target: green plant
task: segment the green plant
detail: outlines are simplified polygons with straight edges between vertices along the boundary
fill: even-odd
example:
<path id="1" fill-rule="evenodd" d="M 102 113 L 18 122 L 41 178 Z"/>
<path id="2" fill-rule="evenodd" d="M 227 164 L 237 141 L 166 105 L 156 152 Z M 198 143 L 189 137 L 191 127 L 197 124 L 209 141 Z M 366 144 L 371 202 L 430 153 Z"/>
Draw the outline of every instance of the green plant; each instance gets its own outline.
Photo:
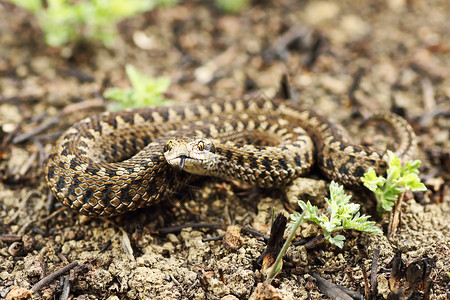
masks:
<path id="1" fill-rule="evenodd" d="M 133 88 L 124 89 L 116 88 L 110 88 L 105 91 L 103 95 L 104 97 L 120 102 L 109 108 L 112 110 L 118 110 L 126 108 L 136 108 L 151 105 L 160 105 L 168 100 L 162 95 L 166 92 L 170 85 L 170 79 L 166 77 L 162 77 L 154 78 L 146 76 L 139 72 L 136 68 L 129 64 L 128 63 L 125 70 Z"/>
<path id="2" fill-rule="evenodd" d="M 236 13 L 246 8 L 248 5 L 250 1 L 248 0 L 216 0 L 216 5 L 222 10 L 228 13 Z"/>
<path id="3" fill-rule="evenodd" d="M 322 229 L 326 241 L 342 249 L 345 238 L 343 235 L 332 235 L 337 231 L 349 229 L 372 233 L 381 234 L 381 230 L 375 226 L 375 222 L 368 220 L 370 216 L 364 215 L 360 216 L 359 211 L 360 205 L 349 202 L 351 195 L 346 195 L 342 186 L 333 181 L 330 185 L 330 199 L 326 198 L 327 208 L 328 215 L 324 214 L 319 214 L 317 206 L 312 205 L 309 201 L 307 203 L 298 199 L 298 203 L 303 213 L 294 213 L 290 215 L 291 223 L 289 227 L 289 235 L 276 259 L 271 271 L 267 277 L 267 281 L 271 281 L 279 271 L 281 267 L 281 261 L 284 254 L 291 243 L 296 231 L 303 222 L 308 221 L 315 223 Z"/>
<path id="4" fill-rule="evenodd" d="M 377 175 L 373 168 L 370 168 L 361 179 L 364 185 L 375 194 L 377 201 L 377 211 L 379 216 L 381 215 L 383 210 L 390 211 L 398 197 L 402 193 L 407 190 L 416 191 L 425 191 L 426 189 L 425 185 L 420 181 L 419 174 L 420 160 L 408 161 L 402 166 L 399 158 L 392 151 L 387 151 L 389 159 L 389 166 L 386 177 L 378 176 Z"/>
<path id="5" fill-rule="evenodd" d="M 26 9 L 35 14 L 42 29 L 45 34 L 46 43 L 51 46 L 57 47 L 66 44 L 70 41 L 76 42 L 82 39 L 93 40 L 99 40 L 109 47 L 117 34 L 117 30 L 115 24 L 128 17 L 130 17 L 142 12 L 151 10 L 158 6 L 173 4 L 175 0 L 130 0 L 126 1 L 116 0 L 80 0 L 76 1 L 66 0 L 8 0 L 11 2 Z"/>

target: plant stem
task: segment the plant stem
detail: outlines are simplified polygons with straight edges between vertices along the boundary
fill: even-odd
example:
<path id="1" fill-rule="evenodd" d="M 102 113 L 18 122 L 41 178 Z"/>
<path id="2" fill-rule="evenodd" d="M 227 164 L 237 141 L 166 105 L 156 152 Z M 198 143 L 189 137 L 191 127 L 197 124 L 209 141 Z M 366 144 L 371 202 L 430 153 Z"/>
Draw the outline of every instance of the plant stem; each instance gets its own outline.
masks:
<path id="1" fill-rule="evenodd" d="M 387 191 L 392 184 L 393 177 L 391 172 L 388 171 L 386 180 L 383 185 L 380 189 L 382 189 L 377 193 L 376 191 L 375 194 L 377 202 L 377 213 L 378 219 L 380 219 L 384 211 L 383 202 L 384 204 L 385 200 L 384 197 Z"/>
<path id="2" fill-rule="evenodd" d="M 303 213 L 300 217 L 292 227 L 290 233 L 278 255 L 268 275 L 267 274 L 266 282 L 270 284 L 272 280 L 273 280 L 280 270 L 280 265 L 283 257 L 291 243 L 293 238 L 294 237 L 296 232 L 299 227 L 303 222 Z"/>

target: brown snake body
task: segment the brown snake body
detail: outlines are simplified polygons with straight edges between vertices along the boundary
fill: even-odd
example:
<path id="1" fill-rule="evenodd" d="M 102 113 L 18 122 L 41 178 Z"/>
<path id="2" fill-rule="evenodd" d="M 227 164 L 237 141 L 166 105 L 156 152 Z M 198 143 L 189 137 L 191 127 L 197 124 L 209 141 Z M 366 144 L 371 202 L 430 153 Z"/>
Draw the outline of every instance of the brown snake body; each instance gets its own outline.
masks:
<path id="1" fill-rule="evenodd" d="M 227 101 L 206 101 L 180 106 L 148 108 L 112 113 L 105 113 L 80 121 L 60 137 L 47 162 L 46 176 L 50 188 L 59 201 L 83 214 L 93 216 L 113 216 L 157 203 L 178 191 L 190 180 L 197 175 L 207 175 L 235 179 L 262 187 L 284 187 L 294 179 L 308 172 L 314 162 L 326 177 L 347 185 L 360 185 L 360 178 L 369 167 L 373 167 L 379 174 L 385 172 L 387 167 L 386 155 L 349 143 L 342 129 L 318 114 L 297 104 L 260 98 Z M 377 114 L 373 118 L 389 123 L 394 128 L 397 144 L 396 154 L 401 158 L 407 158 L 415 146 L 415 136 L 411 126 L 403 119 L 393 114 Z"/>

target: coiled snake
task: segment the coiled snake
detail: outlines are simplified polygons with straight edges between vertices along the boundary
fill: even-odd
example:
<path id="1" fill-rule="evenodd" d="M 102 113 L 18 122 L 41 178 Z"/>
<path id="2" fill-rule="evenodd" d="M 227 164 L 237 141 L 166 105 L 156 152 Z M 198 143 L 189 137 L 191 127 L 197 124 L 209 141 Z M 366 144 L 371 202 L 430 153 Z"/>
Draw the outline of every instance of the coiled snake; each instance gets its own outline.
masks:
<path id="1" fill-rule="evenodd" d="M 50 188 L 59 201 L 83 214 L 93 216 L 113 216 L 154 204 L 176 192 L 190 180 L 199 175 L 204 175 L 235 179 L 265 188 L 286 186 L 294 179 L 308 172 L 314 162 L 326 177 L 347 185 L 360 185 L 360 178 L 370 166 L 381 174 L 387 169 L 386 155 L 349 143 L 344 131 L 334 124 L 311 110 L 290 102 L 271 100 L 259 97 L 232 101 L 212 100 L 180 106 L 148 108 L 114 113 L 105 113 L 80 121 L 59 138 L 53 151 L 49 157 L 46 169 L 46 177 Z M 393 114 L 377 114 L 372 117 L 389 123 L 394 129 L 398 144 L 395 153 L 402 158 L 408 157 L 415 145 L 415 136 L 411 126 L 403 119 Z"/>

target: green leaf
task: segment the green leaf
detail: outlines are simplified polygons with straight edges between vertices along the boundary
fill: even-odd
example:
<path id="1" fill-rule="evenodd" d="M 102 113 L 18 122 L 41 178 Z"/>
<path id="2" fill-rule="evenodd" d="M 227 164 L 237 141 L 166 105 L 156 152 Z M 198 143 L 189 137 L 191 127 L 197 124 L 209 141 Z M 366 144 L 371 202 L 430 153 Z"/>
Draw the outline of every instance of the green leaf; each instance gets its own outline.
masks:
<path id="1" fill-rule="evenodd" d="M 10 2 L 14 4 L 25 8 L 31 12 L 34 13 L 42 9 L 42 0 L 7 0 Z"/>
<path id="2" fill-rule="evenodd" d="M 215 0 L 216 4 L 218 7 L 226 12 L 231 13 L 236 13 L 242 10 L 248 6 L 249 2 L 249 0 Z"/>
<path id="3" fill-rule="evenodd" d="M 375 171 L 373 168 L 369 168 L 369 169 L 364 175 L 361 179 L 363 183 L 367 188 L 373 192 L 374 192 L 385 183 L 386 179 L 383 177 L 379 177 L 377 176 Z"/>
<path id="4" fill-rule="evenodd" d="M 333 237 L 329 236 L 325 237 L 326 240 L 332 244 L 333 244 L 342 249 L 344 244 L 345 238 L 343 235 L 337 235 Z"/>
<path id="5" fill-rule="evenodd" d="M 365 215 L 361 216 L 359 213 L 360 205 L 349 202 L 352 196 L 346 195 L 342 186 L 333 181 L 330 185 L 330 198 L 325 199 L 328 206 L 327 211 L 330 216 L 323 214 L 318 215 L 318 208 L 312 205 L 309 201 L 306 203 L 300 200 L 298 201 L 299 207 L 303 210 L 302 217 L 304 221 L 310 221 L 315 223 L 323 229 L 326 240 L 333 243 L 335 242 L 342 241 L 339 236 L 337 239 L 331 237 L 331 233 L 344 229 L 350 229 L 375 233 L 382 232 L 377 228 L 375 227 L 375 223 L 367 220 L 369 217 Z M 292 222 L 295 222 L 299 220 L 299 215 L 295 214 L 291 218 Z M 344 243 L 338 243 L 341 245 Z"/>
<path id="6" fill-rule="evenodd" d="M 419 174 L 419 172 L 418 168 L 419 168 L 421 163 L 419 160 L 415 160 L 413 161 L 407 161 L 402 169 L 402 175 L 405 174 L 411 173 L 415 174 Z"/>
<path id="7" fill-rule="evenodd" d="M 389 164 L 390 168 L 401 168 L 401 162 L 399 158 L 395 155 L 395 153 L 389 150 L 387 150 L 387 152 L 389 159 Z"/>
<path id="8" fill-rule="evenodd" d="M 392 151 L 387 151 L 389 159 L 389 169 L 388 167 L 386 178 L 376 175 L 374 170 L 371 168 L 367 171 L 361 179 L 364 185 L 365 186 L 374 193 L 377 199 L 378 209 L 379 214 L 381 214 L 381 208 L 385 210 L 390 211 L 397 200 L 399 194 L 403 193 L 405 190 L 418 191 L 423 191 L 427 188 L 420 182 L 419 173 L 420 161 L 416 160 L 412 161 L 408 161 L 402 166 L 399 158 Z"/>
<path id="9" fill-rule="evenodd" d="M 154 9 L 155 7 L 174 3 L 174 1 L 168 0 L 130 0 L 126 1 L 118 0 L 79 0 L 75 1 L 67 0 L 49 0 L 45 1 L 47 7 L 44 8 L 41 0 L 8 0 L 11 2 L 26 8 L 35 14 L 41 27 L 45 34 L 46 41 L 50 46 L 58 47 L 71 42 L 78 42 L 81 40 L 99 40 L 106 46 L 111 46 L 113 41 L 117 35 L 116 24 L 127 17 L 131 17 L 142 12 Z"/>
<path id="10" fill-rule="evenodd" d="M 267 276 L 266 281 L 270 282 L 276 275 L 281 265 L 280 262 L 283 256 L 293 239 L 295 232 L 304 221 L 309 221 L 314 223 L 321 227 L 326 241 L 339 247 L 343 248 L 345 237 L 338 234 L 333 236 L 334 232 L 346 229 L 351 229 L 366 232 L 379 234 L 383 232 L 375 226 L 375 222 L 368 221 L 369 216 L 365 215 L 360 216 L 359 211 L 360 206 L 350 202 L 351 196 L 345 194 L 343 186 L 338 184 L 333 181 L 330 185 L 330 198 L 326 200 L 328 207 L 327 209 L 329 216 L 325 214 L 319 214 L 318 208 L 310 203 L 310 201 L 306 202 L 298 199 L 298 204 L 303 213 L 293 213 L 290 217 L 291 222 L 289 228 L 289 235 L 276 259 L 274 266 L 271 271 Z"/>
<path id="11" fill-rule="evenodd" d="M 156 106 L 162 104 L 168 100 L 162 94 L 166 92 L 170 85 L 170 79 L 163 77 L 154 78 L 146 76 L 141 73 L 134 67 L 128 64 L 126 67 L 126 73 L 133 88 L 124 89 L 112 88 L 106 90 L 103 95 L 106 98 L 119 102 L 119 104 L 112 108 L 115 110 L 126 108 L 137 108 L 152 105 Z"/>

